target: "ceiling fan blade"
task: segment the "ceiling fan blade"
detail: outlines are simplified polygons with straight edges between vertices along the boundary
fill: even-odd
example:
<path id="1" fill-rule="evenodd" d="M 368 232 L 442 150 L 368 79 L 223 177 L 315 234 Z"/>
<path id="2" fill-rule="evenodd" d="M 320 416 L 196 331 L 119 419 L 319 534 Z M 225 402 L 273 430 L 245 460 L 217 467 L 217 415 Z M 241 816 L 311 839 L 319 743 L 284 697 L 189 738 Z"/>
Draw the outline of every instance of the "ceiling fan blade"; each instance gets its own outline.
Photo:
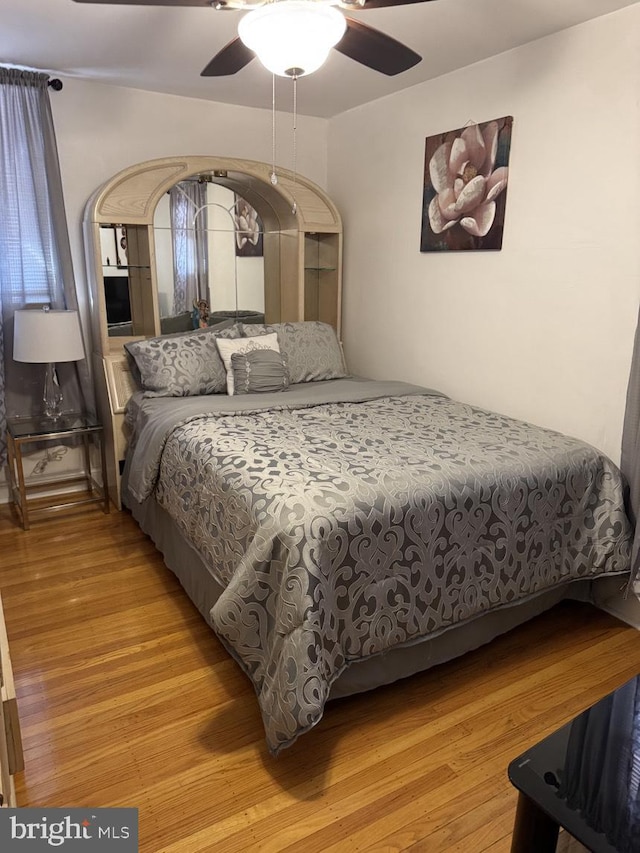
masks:
<path id="1" fill-rule="evenodd" d="M 422 57 L 406 46 L 380 31 L 347 17 L 347 29 L 344 36 L 334 49 L 359 63 L 389 76 L 394 76 L 409 69 L 421 61 Z"/>
<path id="2" fill-rule="evenodd" d="M 372 8 L 378 8 L 391 7 L 414 4 L 425 2 L 429 2 L 429 0 L 365 0 L 365 5 L 361 8 L 364 10 Z"/>
<path id="3" fill-rule="evenodd" d="M 74 2 L 83 3 L 118 5 L 158 6 L 187 7 L 211 7 L 211 0 L 74 0 Z"/>
<path id="4" fill-rule="evenodd" d="M 217 53 L 204 69 L 200 76 L 206 77 L 229 76 L 238 72 L 254 59 L 256 54 L 241 41 L 239 37 L 236 37 Z"/>

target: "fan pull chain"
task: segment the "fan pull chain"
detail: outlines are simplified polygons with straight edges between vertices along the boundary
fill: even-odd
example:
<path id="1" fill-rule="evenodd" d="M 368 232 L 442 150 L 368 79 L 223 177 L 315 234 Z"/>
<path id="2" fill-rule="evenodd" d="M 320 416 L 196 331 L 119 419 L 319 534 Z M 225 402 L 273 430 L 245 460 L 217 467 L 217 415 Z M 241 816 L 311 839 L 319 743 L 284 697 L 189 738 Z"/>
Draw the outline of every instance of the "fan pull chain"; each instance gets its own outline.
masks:
<path id="1" fill-rule="evenodd" d="M 278 181 L 276 173 L 276 76 L 274 73 L 272 76 L 272 171 L 270 177 L 271 184 L 276 185 Z"/>
<path id="2" fill-rule="evenodd" d="M 297 179 L 297 80 L 297 76 L 293 76 L 293 195 L 294 199 L 291 213 L 296 214 L 297 210 L 297 204 L 295 200 Z"/>

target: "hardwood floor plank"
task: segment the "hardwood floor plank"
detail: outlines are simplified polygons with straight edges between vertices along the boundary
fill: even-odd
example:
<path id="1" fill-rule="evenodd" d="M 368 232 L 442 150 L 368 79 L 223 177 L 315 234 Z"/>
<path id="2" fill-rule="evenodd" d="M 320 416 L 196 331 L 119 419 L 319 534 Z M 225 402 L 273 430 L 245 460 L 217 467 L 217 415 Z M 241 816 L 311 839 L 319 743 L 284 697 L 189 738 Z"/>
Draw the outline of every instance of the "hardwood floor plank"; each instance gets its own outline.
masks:
<path id="1" fill-rule="evenodd" d="M 492 768 L 478 767 L 463 776 L 458 776 L 455 783 L 445 783 L 434 794 L 418 797 L 408 808 L 394 812 L 392 821 L 386 820 L 382 825 L 378 820 L 362 828 L 348 838 L 349 847 L 355 851 L 365 851 L 379 853 L 383 851 L 402 851 L 413 848 L 427 839 L 432 840 L 438 832 L 442 833 L 448 825 L 468 825 L 467 815 L 476 809 L 485 810 L 489 798 L 493 801 L 496 793 L 502 794 L 508 786 L 502 773 L 491 772 Z M 344 848 L 340 842 L 327 850 L 336 853 Z M 500 808 L 501 814 L 509 811 L 510 803 L 503 803 Z M 514 804 L 516 800 L 515 792 L 510 791 Z"/>
<path id="2" fill-rule="evenodd" d="M 452 853 L 467 853 L 471 850 L 481 849 L 504 837 L 512 823 L 510 816 L 513 800 L 513 793 L 509 790 L 501 790 L 494 793 L 489 801 L 466 812 L 463 820 L 455 820 L 408 848 L 403 848 L 412 853 L 426 853 L 430 850 L 446 850 Z"/>
<path id="3" fill-rule="evenodd" d="M 467 656 L 378 691 L 330 703 L 320 724 L 275 760 L 267 753 L 259 710 L 252 687 L 197 612 L 153 546 L 126 513 L 89 513 L 38 522 L 25 533 L 0 509 L 0 574 L 25 750 L 26 771 L 16 778 L 19 805 L 135 806 L 140 809 L 141 853 L 194 853 L 238 851 L 328 853 L 360 851 L 508 853 L 517 797 L 505 774 L 510 759 L 640 670 L 638 633 L 587 604 L 566 603 Z"/>
<path id="4" fill-rule="evenodd" d="M 511 845 L 511 835 L 512 825 L 506 835 L 478 851 L 478 853 L 510 853 Z M 562 852 L 558 849 L 557 853 L 561 853 Z M 568 851 L 564 852 L 568 853 Z"/>

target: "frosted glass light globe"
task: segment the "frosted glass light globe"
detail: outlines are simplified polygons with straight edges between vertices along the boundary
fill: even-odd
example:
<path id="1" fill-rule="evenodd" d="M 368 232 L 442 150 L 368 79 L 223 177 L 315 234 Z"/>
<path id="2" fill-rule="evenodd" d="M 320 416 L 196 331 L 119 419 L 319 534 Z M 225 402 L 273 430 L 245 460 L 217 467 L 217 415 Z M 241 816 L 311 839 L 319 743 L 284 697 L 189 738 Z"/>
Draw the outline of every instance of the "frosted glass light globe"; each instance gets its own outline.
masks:
<path id="1" fill-rule="evenodd" d="M 325 61 L 331 48 L 342 38 L 346 29 L 346 19 L 337 9 L 316 0 L 278 0 L 250 12 L 241 19 L 238 28 L 239 37 L 245 45 L 255 52 L 263 65 L 270 71 L 278 76 L 299 77 L 315 72 Z"/>

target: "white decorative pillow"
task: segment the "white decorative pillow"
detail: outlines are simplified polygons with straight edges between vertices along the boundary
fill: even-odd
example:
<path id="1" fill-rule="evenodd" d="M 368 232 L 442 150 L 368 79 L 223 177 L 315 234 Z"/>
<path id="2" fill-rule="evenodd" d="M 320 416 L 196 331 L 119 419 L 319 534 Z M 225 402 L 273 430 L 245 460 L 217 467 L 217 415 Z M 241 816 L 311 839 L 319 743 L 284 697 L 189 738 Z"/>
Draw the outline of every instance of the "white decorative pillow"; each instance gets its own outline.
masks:
<path id="1" fill-rule="evenodd" d="M 234 382 L 232 361 L 231 358 L 234 353 L 244 353 L 260 349 L 267 350 L 271 350 L 280 353 L 280 348 L 278 342 L 278 335 L 275 333 L 251 337 L 232 340 L 228 339 L 217 338 L 216 343 L 226 371 L 227 391 L 229 395 L 234 395 Z"/>

